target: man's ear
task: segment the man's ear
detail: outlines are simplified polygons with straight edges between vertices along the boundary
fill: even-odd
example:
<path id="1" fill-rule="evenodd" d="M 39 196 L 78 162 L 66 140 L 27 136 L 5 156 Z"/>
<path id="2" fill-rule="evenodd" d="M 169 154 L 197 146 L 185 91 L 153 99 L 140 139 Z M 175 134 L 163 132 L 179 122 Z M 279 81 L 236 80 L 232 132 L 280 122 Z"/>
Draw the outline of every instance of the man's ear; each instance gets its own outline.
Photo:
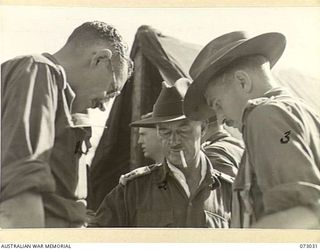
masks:
<path id="1" fill-rule="evenodd" d="M 212 109 L 214 109 L 213 105 L 213 101 L 210 97 L 205 95 L 205 99 L 208 106 Z"/>
<path id="2" fill-rule="evenodd" d="M 91 65 L 94 66 L 98 65 L 101 62 L 105 62 L 109 61 L 112 57 L 112 51 L 108 49 L 102 49 L 98 51 L 92 56 L 91 61 Z"/>
<path id="3" fill-rule="evenodd" d="M 252 88 L 252 81 L 250 76 L 246 71 L 242 70 L 238 70 L 234 72 L 234 77 L 236 81 L 237 85 L 238 83 L 239 85 L 242 90 L 247 93 L 251 92 Z"/>
<path id="4" fill-rule="evenodd" d="M 211 87 L 207 87 L 206 91 L 204 93 L 204 97 L 207 104 L 211 109 L 212 109 L 216 108 L 214 106 L 213 100 L 215 99 L 211 98 L 210 99 L 210 94 L 208 94 L 209 92 L 209 88 Z"/>

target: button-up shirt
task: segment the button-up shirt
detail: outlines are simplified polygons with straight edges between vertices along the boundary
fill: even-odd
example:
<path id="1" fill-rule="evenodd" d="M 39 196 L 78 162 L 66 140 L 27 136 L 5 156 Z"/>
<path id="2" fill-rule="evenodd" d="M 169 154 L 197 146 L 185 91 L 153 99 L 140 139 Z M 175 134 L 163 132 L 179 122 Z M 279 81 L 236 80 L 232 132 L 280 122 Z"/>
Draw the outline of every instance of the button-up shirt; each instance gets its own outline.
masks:
<path id="1" fill-rule="evenodd" d="M 72 103 L 75 96 L 67 80 L 63 69 L 50 54 L 18 57 L 1 64 L 2 119 L 1 176 L 1 202 L 27 190 L 32 190 L 41 194 L 44 202 L 45 211 L 73 223 L 80 223 L 84 221 L 86 211 L 84 205 L 78 202 L 75 193 L 78 181 L 78 161 L 81 154 L 78 148 L 85 136 L 85 130 L 74 128 L 70 112 Z M 51 227 L 56 225 L 46 225 Z"/>
<path id="2" fill-rule="evenodd" d="M 100 205 L 96 216 L 90 226 L 107 227 L 197 227 L 227 228 L 230 217 L 230 212 L 224 207 L 222 195 L 217 177 L 213 174 L 213 170 L 209 160 L 202 152 L 200 164 L 208 166 L 205 177 L 197 190 L 190 198 L 167 165 L 165 160 L 163 164 L 145 168 L 153 168 L 145 174 L 128 174 L 132 179 L 119 185 L 108 194 Z M 134 171 L 137 173 L 145 173 L 142 168 L 142 171 Z"/>
<path id="3" fill-rule="evenodd" d="M 183 188 L 186 193 L 189 198 L 190 196 L 190 190 L 185 176 L 182 171 L 178 168 L 176 167 L 167 160 L 167 165 L 171 171 L 173 175 L 177 180 Z M 207 166 L 206 161 L 203 161 L 203 164 L 200 164 L 200 172 L 201 176 L 198 186 L 200 186 L 200 185 L 204 179 L 207 171 Z"/>
<path id="4" fill-rule="evenodd" d="M 239 166 L 243 155 L 244 150 L 244 146 L 242 141 L 232 136 L 226 131 L 220 130 L 213 134 L 209 138 L 202 146 L 206 155 L 209 159 L 214 169 L 224 174 L 224 179 L 221 183 L 221 189 L 223 194 L 225 205 L 231 211 L 232 203 L 232 185 L 235 177 L 238 171 Z"/>
<path id="5" fill-rule="evenodd" d="M 318 211 L 318 216 L 320 217 L 320 147 L 320 116 L 302 101 L 292 96 L 279 87 L 268 92 L 261 98 L 249 101 L 243 116 L 243 137 L 246 148 L 234 185 L 232 219 L 232 227 L 247 227 L 264 216 L 298 206 L 305 206 Z"/>

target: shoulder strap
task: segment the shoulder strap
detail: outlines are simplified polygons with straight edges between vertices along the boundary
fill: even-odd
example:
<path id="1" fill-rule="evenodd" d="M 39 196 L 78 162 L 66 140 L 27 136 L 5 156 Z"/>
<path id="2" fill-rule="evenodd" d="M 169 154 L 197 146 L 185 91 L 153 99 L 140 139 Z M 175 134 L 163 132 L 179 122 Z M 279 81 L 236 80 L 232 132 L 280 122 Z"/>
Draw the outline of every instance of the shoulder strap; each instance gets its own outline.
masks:
<path id="1" fill-rule="evenodd" d="M 162 165 L 160 164 L 153 164 L 151 165 L 142 167 L 138 168 L 137 168 L 126 174 L 120 176 L 119 183 L 120 184 L 124 186 L 130 181 L 131 181 L 141 176 L 147 175 L 149 174 L 156 169 L 158 169 L 156 168 Z"/>

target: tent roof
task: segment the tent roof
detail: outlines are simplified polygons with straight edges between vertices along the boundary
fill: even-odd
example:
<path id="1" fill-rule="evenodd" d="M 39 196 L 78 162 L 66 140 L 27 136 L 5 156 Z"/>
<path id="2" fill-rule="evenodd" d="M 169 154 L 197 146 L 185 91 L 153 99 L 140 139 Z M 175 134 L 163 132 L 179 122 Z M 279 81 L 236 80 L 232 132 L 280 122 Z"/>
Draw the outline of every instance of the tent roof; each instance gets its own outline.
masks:
<path id="1" fill-rule="evenodd" d="M 144 25 L 140 27 L 137 32 L 135 38 L 131 52 L 131 58 L 135 58 L 136 53 L 140 50 L 145 57 L 158 69 L 161 75 L 168 83 L 173 84 L 178 78 L 183 77 L 190 77 L 188 73 L 191 65 L 193 61 L 199 52 L 201 50 L 202 46 L 190 43 L 188 43 L 172 37 L 163 35 L 163 34 L 149 26 Z"/>
<path id="2" fill-rule="evenodd" d="M 140 50 L 143 54 L 159 71 L 163 79 L 172 84 L 180 77 L 190 77 L 188 72 L 194 59 L 201 50 L 202 46 L 190 43 L 168 36 L 164 35 L 159 31 L 149 26 L 145 25 L 140 27 L 137 31 L 131 52 L 131 58 L 135 57 L 136 53 Z M 276 66 L 274 72 L 279 80 L 281 85 L 288 88 L 292 93 L 303 99 L 318 112 L 320 112 L 320 104 L 318 100 L 320 96 L 320 84 L 319 79 L 313 78 L 302 73 L 295 69 L 290 69 L 282 67 L 278 67 Z"/>
<path id="3" fill-rule="evenodd" d="M 89 188 L 88 203 L 91 208 L 97 208 L 103 198 L 118 182 L 119 176 L 138 166 L 130 166 L 130 157 L 134 154 L 130 145 L 134 146 L 133 150 L 137 151 L 140 147 L 136 145 L 137 137 L 132 141 L 133 130 L 130 129 L 129 124 L 134 120 L 139 119 L 141 114 L 150 112 L 161 88 L 161 81 L 165 80 L 167 83 L 172 84 L 178 79 L 182 77 L 189 77 L 189 69 L 193 61 L 203 46 L 189 43 L 164 35 L 149 26 L 141 26 L 137 31 L 131 52 L 131 57 L 137 65 L 133 76 L 125 86 L 121 94 L 117 97 L 111 110 L 110 115 L 107 121 L 107 127 L 102 136 L 90 168 L 89 181 Z M 319 112 L 320 110 L 319 97 L 320 85 L 318 79 L 313 79 L 300 73 L 296 70 L 281 69 L 276 66 L 275 69 L 276 76 L 280 79 L 281 84 L 289 89 L 298 96 L 304 99 Z"/>
<path id="4" fill-rule="evenodd" d="M 283 69 L 285 68 L 277 68 L 274 70 L 274 74 L 279 81 L 280 85 L 286 87 L 290 92 L 306 101 L 314 110 L 320 114 L 320 101 L 319 103 L 320 95 L 320 80 L 316 78 L 306 75 L 293 68 L 289 69 L 289 68 Z"/>
<path id="5" fill-rule="evenodd" d="M 90 208 L 96 209 L 105 195 L 116 185 L 121 174 L 125 173 L 136 167 L 131 158 L 132 155 L 140 155 L 139 148 L 136 144 L 137 137 L 131 144 L 132 137 L 138 133 L 130 129 L 129 124 L 134 120 L 139 119 L 141 114 L 151 111 L 154 103 L 161 89 L 161 83 L 164 79 L 167 83 L 172 84 L 178 79 L 182 77 L 189 77 L 188 72 L 191 65 L 196 56 L 201 49 L 201 46 L 184 42 L 175 38 L 164 35 L 149 26 L 141 26 L 137 31 L 130 56 L 136 64 L 135 71 L 132 77 L 126 84 L 120 95 L 116 98 L 107 121 L 107 125 L 108 129 L 104 130 L 92 162 L 89 175 L 89 187 L 88 204 Z M 141 163 L 139 158 L 135 163 Z M 133 143 L 135 148 L 130 148 Z"/>

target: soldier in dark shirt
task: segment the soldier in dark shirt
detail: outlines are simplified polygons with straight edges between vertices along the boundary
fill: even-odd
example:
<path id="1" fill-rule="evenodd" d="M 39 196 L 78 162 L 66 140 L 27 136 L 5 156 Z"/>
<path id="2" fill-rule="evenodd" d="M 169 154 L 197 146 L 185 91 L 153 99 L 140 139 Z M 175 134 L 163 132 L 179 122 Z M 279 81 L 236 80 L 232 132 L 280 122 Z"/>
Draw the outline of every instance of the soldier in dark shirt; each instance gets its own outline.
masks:
<path id="1" fill-rule="evenodd" d="M 160 137 L 162 141 L 162 148 L 165 157 L 161 163 L 139 168 L 121 177 L 119 185 L 107 195 L 99 207 L 95 219 L 91 222 L 91 226 L 106 227 L 195 227 L 228 228 L 230 217 L 230 206 L 225 204 L 231 201 L 226 202 L 220 184 L 231 179 L 214 169 L 209 159 L 201 150 L 201 138 L 206 130 L 206 123 L 189 121 L 183 114 L 182 107 L 184 94 L 188 86 L 188 81 L 178 80 L 173 87 L 164 86 L 154 106 L 152 117 L 142 120 L 143 124 L 156 125 Z"/>

